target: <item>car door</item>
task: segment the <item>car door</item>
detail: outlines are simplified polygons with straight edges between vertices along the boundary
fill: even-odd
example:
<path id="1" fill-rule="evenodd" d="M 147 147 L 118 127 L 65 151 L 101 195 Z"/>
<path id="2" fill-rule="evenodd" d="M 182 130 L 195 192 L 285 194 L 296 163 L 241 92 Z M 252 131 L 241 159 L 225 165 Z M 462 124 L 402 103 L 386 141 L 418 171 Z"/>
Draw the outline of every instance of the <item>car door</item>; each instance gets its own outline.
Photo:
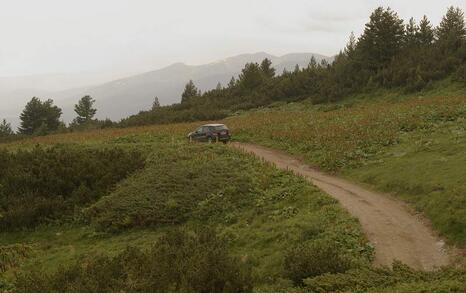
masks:
<path id="1" fill-rule="evenodd" d="M 192 138 L 195 140 L 200 140 L 202 135 L 202 131 L 203 127 L 200 127 L 194 131 L 192 135 Z"/>
<path id="2" fill-rule="evenodd" d="M 198 138 L 199 141 L 207 141 L 208 138 L 207 137 L 209 132 L 208 127 L 204 126 L 200 128 L 200 132 Z"/>

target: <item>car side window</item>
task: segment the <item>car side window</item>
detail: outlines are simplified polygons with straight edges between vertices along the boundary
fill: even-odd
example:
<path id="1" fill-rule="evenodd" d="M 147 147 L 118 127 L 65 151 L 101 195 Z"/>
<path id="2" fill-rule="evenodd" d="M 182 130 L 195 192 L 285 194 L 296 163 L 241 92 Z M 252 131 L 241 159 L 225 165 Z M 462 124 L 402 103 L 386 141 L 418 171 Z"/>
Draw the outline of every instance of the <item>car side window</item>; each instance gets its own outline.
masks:
<path id="1" fill-rule="evenodd" d="M 203 131 L 203 127 L 199 127 L 198 130 L 197 128 L 195 132 L 198 133 L 202 133 Z"/>

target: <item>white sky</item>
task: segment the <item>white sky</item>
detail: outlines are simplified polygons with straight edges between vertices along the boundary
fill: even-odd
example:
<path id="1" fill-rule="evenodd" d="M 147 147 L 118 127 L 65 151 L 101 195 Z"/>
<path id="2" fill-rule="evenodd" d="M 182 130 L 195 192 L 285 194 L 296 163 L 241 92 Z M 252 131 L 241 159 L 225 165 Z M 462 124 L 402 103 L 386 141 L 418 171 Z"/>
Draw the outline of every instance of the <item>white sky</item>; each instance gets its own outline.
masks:
<path id="1" fill-rule="evenodd" d="M 332 55 L 344 46 L 351 31 L 360 33 L 370 14 L 378 5 L 390 6 L 406 19 L 413 15 L 417 20 L 425 13 L 434 24 L 438 24 L 447 7 L 453 5 L 465 9 L 466 0 L 409 1 L 405 0 L 385 1 L 285 0 L 74 0 L 0 0 L 0 76 L 7 76 L 52 73 L 67 73 L 109 71 L 129 73 L 154 69 L 176 62 L 184 62 L 190 64 L 201 64 L 239 54 L 263 51 L 278 55 L 294 52 L 310 52 Z"/>

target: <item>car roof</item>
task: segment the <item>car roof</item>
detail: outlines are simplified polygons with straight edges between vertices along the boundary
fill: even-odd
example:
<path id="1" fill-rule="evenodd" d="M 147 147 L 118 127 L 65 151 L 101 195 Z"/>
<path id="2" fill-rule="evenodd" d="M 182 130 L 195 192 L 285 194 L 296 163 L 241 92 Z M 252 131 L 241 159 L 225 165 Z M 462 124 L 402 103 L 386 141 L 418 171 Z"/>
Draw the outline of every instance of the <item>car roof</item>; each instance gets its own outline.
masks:
<path id="1" fill-rule="evenodd" d="M 215 126 L 213 127 L 218 126 L 226 126 L 223 124 L 206 124 L 201 126 Z"/>

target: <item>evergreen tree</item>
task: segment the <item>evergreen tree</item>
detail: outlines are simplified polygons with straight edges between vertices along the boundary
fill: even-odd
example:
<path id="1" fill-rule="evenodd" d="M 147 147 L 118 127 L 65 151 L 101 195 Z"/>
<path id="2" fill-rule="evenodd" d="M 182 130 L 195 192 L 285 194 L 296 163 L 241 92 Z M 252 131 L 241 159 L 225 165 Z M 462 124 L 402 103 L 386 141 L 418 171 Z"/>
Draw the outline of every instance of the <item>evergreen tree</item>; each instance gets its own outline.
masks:
<path id="1" fill-rule="evenodd" d="M 8 137 L 9 136 L 14 134 L 11 127 L 11 124 L 6 121 L 4 118 L 2 121 L 2 123 L 0 123 L 0 138 Z"/>
<path id="2" fill-rule="evenodd" d="M 398 54 L 402 46 L 404 35 L 404 27 L 403 22 L 394 11 L 389 8 L 385 9 L 383 7 L 379 7 L 371 14 L 369 23 L 366 24 L 364 32 L 358 43 L 358 48 L 361 54 L 365 67 L 374 71 L 379 70 L 389 63 L 394 56 Z"/>
<path id="3" fill-rule="evenodd" d="M 440 46 L 444 53 L 453 52 L 457 50 L 462 46 L 465 41 L 466 37 L 466 28 L 464 18 L 464 13 L 460 8 L 456 8 L 452 6 L 453 7 L 448 8 L 446 15 L 443 17 L 441 22 L 436 31 L 436 35 Z"/>
<path id="4" fill-rule="evenodd" d="M 310 62 L 308 66 L 308 69 L 312 70 L 316 69 L 318 65 L 317 66 L 317 62 L 314 56 L 312 56 Z"/>
<path id="5" fill-rule="evenodd" d="M 354 32 L 351 32 L 348 43 L 347 44 L 344 50 L 344 52 L 347 56 L 351 57 L 354 53 L 356 49 L 357 43 L 357 41 Z M 314 56 L 311 57 L 314 58 L 314 63 L 316 64 Z M 312 62 L 312 59 L 311 60 Z"/>
<path id="6" fill-rule="evenodd" d="M 94 117 L 97 111 L 97 109 L 93 108 L 95 101 L 93 98 L 88 95 L 86 95 L 79 100 L 78 104 L 76 104 L 74 110 L 78 116 L 75 118 L 75 122 L 80 125 L 84 124 L 92 120 Z"/>
<path id="7" fill-rule="evenodd" d="M 262 84 L 263 82 L 263 76 L 262 71 L 258 63 L 247 63 L 243 69 L 242 68 L 242 72 L 239 77 L 239 83 L 244 89 L 251 90 L 256 88 Z"/>
<path id="8" fill-rule="evenodd" d="M 229 88 L 227 89 L 232 89 L 236 86 L 237 82 L 234 76 L 233 75 L 229 82 L 227 86 Z"/>
<path id="9" fill-rule="evenodd" d="M 181 103 L 186 103 L 192 100 L 192 98 L 202 95 L 198 89 L 194 84 L 192 80 L 190 80 L 186 85 L 183 93 L 182 94 L 182 98 Z"/>
<path id="10" fill-rule="evenodd" d="M 290 71 L 288 71 L 286 67 L 284 67 L 282 73 L 282 75 L 280 76 L 284 77 L 288 77 L 290 75 Z"/>
<path id="11" fill-rule="evenodd" d="M 219 82 L 218 82 L 216 87 L 216 91 L 221 91 L 223 88 L 222 84 Z"/>
<path id="12" fill-rule="evenodd" d="M 18 131 L 23 134 L 33 134 L 37 131 L 46 132 L 53 131 L 57 130 L 60 125 L 59 119 L 62 113 L 62 110 L 53 104 L 53 100 L 49 99 L 43 102 L 39 99 L 37 97 L 33 97 L 26 105 L 23 111 L 20 116 L 21 126 Z"/>
<path id="13" fill-rule="evenodd" d="M 405 29 L 405 47 L 410 48 L 416 47 L 418 44 L 419 28 L 414 19 L 415 18 L 410 18 L 410 19 Z"/>
<path id="14" fill-rule="evenodd" d="M 275 73 L 275 68 L 272 67 L 272 61 L 267 58 L 266 58 L 261 62 L 260 67 L 260 68 L 266 78 L 272 78 L 275 76 L 276 72 Z"/>
<path id="15" fill-rule="evenodd" d="M 430 46 L 434 41 L 434 30 L 430 22 L 425 15 L 424 15 L 419 24 L 419 29 L 417 34 L 417 38 L 418 42 L 421 46 Z"/>
<path id="16" fill-rule="evenodd" d="M 153 111 L 159 108 L 160 108 L 161 104 L 160 106 L 159 98 L 157 97 L 158 96 L 154 97 L 154 99 L 151 110 Z"/>

